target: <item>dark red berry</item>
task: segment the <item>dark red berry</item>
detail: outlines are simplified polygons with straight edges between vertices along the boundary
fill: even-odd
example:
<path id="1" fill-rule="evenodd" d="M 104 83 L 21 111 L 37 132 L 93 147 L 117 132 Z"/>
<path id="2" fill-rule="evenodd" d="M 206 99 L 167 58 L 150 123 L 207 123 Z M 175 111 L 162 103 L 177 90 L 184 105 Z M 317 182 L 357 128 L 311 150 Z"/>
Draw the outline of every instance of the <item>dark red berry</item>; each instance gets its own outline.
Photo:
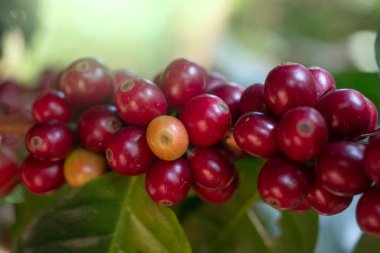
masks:
<path id="1" fill-rule="evenodd" d="M 0 196 L 5 196 L 13 190 L 15 186 L 19 183 L 20 178 L 20 168 L 17 162 L 16 156 L 12 150 L 5 146 L 0 145 Z"/>
<path id="2" fill-rule="evenodd" d="M 324 117 L 329 128 L 330 136 L 340 139 L 341 138 L 349 138 L 356 137 L 365 132 L 369 127 L 371 120 L 371 112 L 365 97 L 358 91 L 350 89 L 340 89 L 327 94 L 321 98 L 316 107 L 316 108 Z"/>
<path id="3" fill-rule="evenodd" d="M 353 196 L 339 196 L 332 193 L 323 188 L 322 185 L 317 182 L 316 181 L 310 189 L 306 197 L 308 202 L 312 209 L 316 211 L 318 214 L 325 215 L 333 215 L 341 212 L 347 208 L 352 201 Z"/>
<path id="4" fill-rule="evenodd" d="M 331 143 L 325 146 L 316 164 L 316 174 L 317 178 L 323 187 L 335 194 L 345 196 L 351 196 L 362 192 L 368 188 L 371 182 L 365 173 L 363 168 L 364 146 L 360 144 L 351 142 L 342 142 Z"/>
<path id="5" fill-rule="evenodd" d="M 280 116 L 290 109 L 300 106 L 314 106 L 317 100 L 317 93 L 315 81 L 313 76 L 308 69 L 301 65 L 296 63 L 288 63 L 283 65 L 280 65 L 271 70 L 265 81 L 264 94 L 265 103 L 271 111 L 278 116 Z"/>
<path id="6" fill-rule="evenodd" d="M 362 195 L 357 204 L 356 211 L 356 219 L 358 224 L 362 231 L 368 234 L 380 237 L 380 190 L 377 186 L 368 190 Z"/>
<path id="7" fill-rule="evenodd" d="M 43 161 L 36 159 L 29 155 L 23 162 L 21 169 L 21 178 L 22 182 L 30 192 L 37 194 L 44 194 L 48 193 L 57 189 L 64 183 L 63 166 L 63 161 Z"/>
<path id="8" fill-rule="evenodd" d="M 378 119 L 378 111 L 375 105 L 372 101 L 367 98 L 365 98 L 367 102 L 370 112 L 370 122 L 368 127 L 365 133 L 370 133 L 374 131 L 375 131 Z"/>
<path id="9" fill-rule="evenodd" d="M 261 197 L 266 203 L 275 208 L 281 210 L 293 209 L 302 203 L 304 200 L 309 186 L 307 176 L 305 170 L 307 170 L 303 166 L 284 157 L 277 156 L 266 161 L 259 174 L 258 179 L 258 191 Z"/>
<path id="10" fill-rule="evenodd" d="M 72 116 L 72 110 L 70 106 L 64 97 L 64 93 L 61 91 L 52 90 L 47 93 L 35 101 L 33 105 L 32 110 L 33 116 L 36 121 L 55 120 L 61 121 L 67 123 L 71 120 Z"/>
<path id="11" fill-rule="evenodd" d="M 242 111 L 242 113 L 255 112 L 261 112 L 265 113 L 268 112 L 267 107 L 264 100 L 264 85 L 260 83 L 255 83 L 246 88 L 244 92 L 242 94 L 240 102 L 240 107 Z"/>
<path id="12" fill-rule="evenodd" d="M 190 142 L 196 146 L 204 147 L 213 145 L 221 141 L 229 129 L 231 120 L 231 115 L 228 107 L 223 100 L 216 96 L 207 94 L 199 95 L 191 99 L 183 108 L 179 117 L 186 128 L 189 136 Z"/>
<path id="13" fill-rule="evenodd" d="M 127 127 L 119 129 L 109 140 L 106 151 L 106 156 L 109 166 L 115 171 L 121 174 L 126 175 L 136 175 L 141 174 L 147 171 L 151 166 L 155 158 L 146 141 L 145 136 L 145 130 L 140 128 L 132 127 Z"/>
<path id="14" fill-rule="evenodd" d="M 122 127 L 122 121 L 117 115 L 115 107 L 110 105 L 99 105 L 91 107 L 81 114 L 77 122 L 77 130 L 78 136 L 82 145 L 91 150 L 98 152 L 105 152 L 107 143 L 113 134 Z"/>
<path id="15" fill-rule="evenodd" d="M 58 121 L 51 120 L 49 121 L 44 121 L 36 123 L 27 133 L 25 139 L 26 147 L 31 155 L 38 159 L 45 160 L 60 160 L 65 158 L 71 151 L 74 147 L 75 143 L 74 135 L 70 128 L 62 122 Z"/>
<path id="16" fill-rule="evenodd" d="M 115 83 L 114 84 L 114 92 L 116 93 L 120 88 L 120 86 L 124 84 L 130 80 L 138 78 L 136 74 L 131 71 L 127 69 L 121 69 L 114 72 Z"/>
<path id="17" fill-rule="evenodd" d="M 203 187 L 198 184 L 193 184 L 193 188 L 198 196 L 204 201 L 205 201 L 212 204 L 222 204 L 226 202 L 233 197 L 238 187 L 239 183 L 239 177 L 237 173 L 236 175 L 232 181 L 226 188 L 214 190 L 208 189 Z"/>
<path id="18" fill-rule="evenodd" d="M 276 120 L 269 116 L 259 112 L 251 112 L 245 114 L 239 118 L 234 127 L 234 137 L 237 144 L 242 150 L 251 155 L 259 157 L 269 158 L 276 154 L 278 150 L 276 133 L 277 129 L 277 124 Z"/>
<path id="19" fill-rule="evenodd" d="M 322 115 L 316 110 L 310 107 L 297 107 L 286 112 L 282 117 L 277 127 L 277 137 L 278 145 L 281 151 L 292 160 L 297 161 L 307 161 L 316 158 L 327 143 L 329 135 L 328 134 L 328 127 Z"/>
<path id="20" fill-rule="evenodd" d="M 195 184 L 200 184 L 203 188 L 207 188 L 211 190 L 222 189 L 227 187 L 233 180 L 237 173 L 235 169 L 234 164 L 231 158 L 228 153 L 224 150 L 220 148 L 214 147 L 208 147 L 206 148 L 194 148 L 188 151 L 187 156 L 190 165 L 191 173 L 193 179 Z"/>
<path id="21" fill-rule="evenodd" d="M 97 60 L 93 58 L 83 58 L 74 62 L 65 69 L 61 76 L 60 83 L 60 87 L 66 96 L 66 100 L 73 106 L 79 108 L 87 107 L 92 105 L 108 103 L 112 98 L 114 91 L 114 79 L 112 73 L 107 67 Z"/>
<path id="22" fill-rule="evenodd" d="M 218 72 L 214 71 L 213 72 L 209 72 L 207 75 L 206 87 L 206 91 L 208 92 L 220 85 L 223 84 L 228 83 L 228 79 L 222 74 Z"/>
<path id="23" fill-rule="evenodd" d="M 299 213 L 304 212 L 311 210 L 311 209 L 310 205 L 306 199 L 304 199 L 299 205 L 289 210 L 291 210 L 291 211 Z"/>
<path id="24" fill-rule="evenodd" d="M 375 137 L 377 138 L 371 138 L 369 143 L 366 148 L 364 154 L 363 166 L 364 170 L 371 180 L 378 182 L 380 182 L 380 137 Z"/>
<path id="25" fill-rule="evenodd" d="M 190 189 L 192 180 L 188 163 L 184 159 L 180 158 L 172 161 L 157 160 L 153 166 L 146 174 L 145 185 L 147 192 L 152 199 L 152 200 L 161 205 L 168 206 L 174 205 L 184 198 L 187 194 Z"/>
<path id="26" fill-rule="evenodd" d="M 165 97 L 160 88 L 149 80 L 141 79 L 133 79 L 121 85 L 119 90 L 116 92 L 114 100 L 118 112 L 122 119 L 131 125 L 142 126 L 147 126 L 151 120 L 158 116 L 166 114 L 167 110 L 167 102 Z"/>
<path id="27" fill-rule="evenodd" d="M 204 93 L 206 89 L 206 82 L 207 74 L 203 67 L 194 62 L 190 61 L 186 59 L 181 58 L 173 61 L 169 64 L 163 73 L 161 79 L 161 85 L 170 106 L 172 107 L 181 108 L 193 97 L 200 94 Z"/>
<path id="28" fill-rule="evenodd" d="M 308 68 L 314 78 L 316 86 L 318 100 L 320 98 L 327 93 L 333 91 L 337 88 L 336 87 L 335 81 L 331 74 L 326 70 L 320 67 L 314 66 Z"/>

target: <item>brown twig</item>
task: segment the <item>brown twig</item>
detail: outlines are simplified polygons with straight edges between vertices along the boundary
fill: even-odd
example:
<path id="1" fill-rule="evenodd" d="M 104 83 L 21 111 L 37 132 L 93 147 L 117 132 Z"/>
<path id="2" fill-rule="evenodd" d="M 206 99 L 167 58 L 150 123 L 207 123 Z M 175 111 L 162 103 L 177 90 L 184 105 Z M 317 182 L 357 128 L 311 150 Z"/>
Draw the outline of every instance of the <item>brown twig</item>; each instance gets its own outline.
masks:
<path id="1" fill-rule="evenodd" d="M 27 119 L 0 119 L 0 135 L 9 134 L 21 135 L 25 135 L 30 128 L 32 127 L 35 122 L 33 120 Z"/>

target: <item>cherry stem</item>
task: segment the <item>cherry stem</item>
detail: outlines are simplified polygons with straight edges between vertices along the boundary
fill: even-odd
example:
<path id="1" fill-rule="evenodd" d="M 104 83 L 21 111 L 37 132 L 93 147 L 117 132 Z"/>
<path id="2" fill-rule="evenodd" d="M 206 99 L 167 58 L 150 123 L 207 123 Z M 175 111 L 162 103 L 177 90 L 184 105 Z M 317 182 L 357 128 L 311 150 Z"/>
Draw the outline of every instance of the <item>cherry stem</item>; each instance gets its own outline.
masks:
<path id="1" fill-rule="evenodd" d="M 19 135 L 25 135 L 30 128 L 32 127 L 35 122 L 33 120 L 25 119 L 0 119 L 0 135 L 10 134 Z"/>
<path id="2" fill-rule="evenodd" d="M 380 132 L 371 132 L 369 133 L 363 134 L 358 137 L 361 138 L 373 136 L 378 135 L 380 134 Z"/>

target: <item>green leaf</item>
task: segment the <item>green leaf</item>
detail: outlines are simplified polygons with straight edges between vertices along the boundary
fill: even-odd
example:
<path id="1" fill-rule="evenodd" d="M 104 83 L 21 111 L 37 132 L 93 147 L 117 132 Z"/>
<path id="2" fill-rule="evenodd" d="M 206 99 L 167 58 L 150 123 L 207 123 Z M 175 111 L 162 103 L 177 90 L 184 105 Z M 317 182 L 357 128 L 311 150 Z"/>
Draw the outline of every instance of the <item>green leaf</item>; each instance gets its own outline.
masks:
<path id="1" fill-rule="evenodd" d="M 166 252 L 174 253 L 178 252 L 185 253 L 191 252 L 191 248 L 175 215 L 171 209 L 156 205 L 148 196 L 145 190 L 143 176 L 137 177 L 123 177 L 114 173 L 110 173 L 93 181 L 79 189 L 70 191 L 48 209 L 33 220 L 23 233 L 19 247 L 18 252 L 39 253 L 81 252 L 102 253 L 107 252 L 111 253 Z"/>
<path id="2" fill-rule="evenodd" d="M 380 242 L 379 238 L 367 235 L 362 235 L 362 236 L 356 246 L 355 253 L 372 253 L 377 251 L 375 250 L 380 248 Z"/>
<path id="3" fill-rule="evenodd" d="M 377 34 L 377 36 L 375 42 L 375 52 L 376 60 L 379 70 L 380 68 L 380 29 Z"/>

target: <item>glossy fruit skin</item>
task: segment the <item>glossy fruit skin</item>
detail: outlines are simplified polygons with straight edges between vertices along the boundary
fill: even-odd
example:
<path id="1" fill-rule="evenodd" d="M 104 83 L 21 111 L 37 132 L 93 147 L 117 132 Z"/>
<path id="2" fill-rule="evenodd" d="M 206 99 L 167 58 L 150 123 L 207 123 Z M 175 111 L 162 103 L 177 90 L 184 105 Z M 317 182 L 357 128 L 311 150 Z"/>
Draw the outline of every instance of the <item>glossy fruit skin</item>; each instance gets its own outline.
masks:
<path id="1" fill-rule="evenodd" d="M 329 128 L 330 136 L 338 139 L 345 138 L 351 138 L 356 137 L 365 132 L 369 127 L 371 119 L 371 113 L 367 102 L 366 101 L 364 96 L 358 91 L 350 89 L 339 89 L 329 93 L 322 97 L 316 106 L 316 108 L 324 117 Z"/>
<path id="2" fill-rule="evenodd" d="M 208 94 L 203 94 L 192 98 L 183 108 L 179 117 L 185 126 L 189 136 L 190 142 L 196 146 L 203 147 L 214 145 L 222 140 L 224 136 L 230 128 L 231 116 L 229 109 L 225 102 L 217 96 Z"/>
<path id="3" fill-rule="evenodd" d="M 334 91 L 336 87 L 335 81 L 332 75 L 326 70 L 320 67 L 316 66 L 313 66 L 308 68 L 309 72 L 310 71 L 314 78 L 316 86 L 318 100 L 320 98 L 327 93 Z"/>
<path id="4" fill-rule="evenodd" d="M 311 160 L 317 157 L 327 143 L 329 137 L 327 125 L 322 115 L 316 110 L 310 107 L 296 107 L 286 112 L 282 117 L 277 126 L 277 140 L 279 148 L 286 156 L 295 161 L 306 161 Z"/>
<path id="5" fill-rule="evenodd" d="M 3 197 L 9 194 L 19 182 L 20 178 L 20 167 L 17 162 L 16 156 L 13 151 L 9 148 L 3 145 L 0 145 L 0 196 Z"/>
<path id="6" fill-rule="evenodd" d="M 290 109 L 300 106 L 314 106 L 317 100 L 317 93 L 315 81 L 313 76 L 308 69 L 301 65 L 296 63 L 287 63 L 283 65 L 279 65 L 270 71 L 265 81 L 264 92 L 264 96 L 265 102 L 268 107 L 275 115 L 280 116 Z"/>
<path id="7" fill-rule="evenodd" d="M 60 88 L 65 93 L 67 101 L 73 106 L 77 108 L 82 108 L 94 105 L 108 103 L 112 98 L 114 91 L 114 79 L 110 70 L 99 61 L 93 58 L 82 58 L 71 63 L 62 73 L 60 81 Z"/>
<path id="8" fill-rule="evenodd" d="M 341 212 L 348 208 L 352 201 L 353 197 L 351 196 L 339 196 L 332 193 L 323 188 L 322 185 L 317 182 L 315 182 L 309 191 L 306 197 L 308 202 L 312 209 L 316 211 L 319 215 L 333 215 Z"/>
<path id="9" fill-rule="evenodd" d="M 371 188 L 364 193 L 360 198 L 357 204 L 356 211 L 356 219 L 359 226 L 364 233 L 375 236 L 380 237 L 380 189 L 376 186 Z"/>
<path id="10" fill-rule="evenodd" d="M 23 162 L 21 169 L 21 178 L 22 182 L 28 190 L 35 194 L 46 194 L 51 192 L 57 189 L 64 183 L 63 168 L 63 161 L 42 161 L 35 158 L 29 155 Z"/>
<path id="11" fill-rule="evenodd" d="M 268 111 L 264 98 L 264 84 L 259 83 L 255 83 L 247 87 L 242 94 L 240 102 L 240 107 L 242 111 L 242 113 L 255 112 L 260 112 L 267 113 Z"/>
<path id="12" fill-rule="evenodd" d="M 65 159 L 64 163 L 63 168 L 65 180 L 69 186 L 74 187 L 79 187 L 96 178 L 106 172 L 107 168 L 107 163 L 105 157 L 95 152 L 80 148 L 79 148 L 70 153 L 70 155 Z"/>
<path id="13" fill-rule="evenodd" d="M 182 122 L 178 119 L 172 116 L 166 115 L 161 116 L 157 117 L 151 121 L 147 128 L 146 135 L 146 139 L 149 147 L 154 154 L 160 159 L 168 161 L 175 160 L 179 158 L 187 151 L 189 144 L 189 139 L 187 131 L 185 127 Z"/>
<path id="14" fill-rule="evenodd" d="M 310 205 L 306 199 L 305 200 L 301 202 L 302 203 L 297 206 L 291 209 L 289 210 L 293 212 L 300 213 L 305 212 L 311 210 L 311 209 Z"/>
<path id="15" fill-rule="evenodd" d="M 344 196 L 352 196 L 360 193 L 364 191 L 369 187 L 371 182 L 365 173 L 363 168 L 364 146 L 360 144 L 352 142 L 341 141 L 341 142 L 330 143 L 326 145 L 318 159 L 316 166 L 316 177 L 324 188 L 337 195 Z"/>
<path id="16" fill-rule="evenodd" d="M 300 165 L 282 156 L 277 156 L 266 161 L 261 170 L 258 177 L 258 191 L 262 199 L 269 205 L 279 210 L 287 210 L 295 208 L 304 201 L 309 186 L 307 176 L 305 172 L 306 169 Z"/>
<path id="17" fill-rule="evenodd" d="M 69 103 L 65 100 L 63 91 L 51 90 L 35 101 L 32 107 L 33 118 L 37 121 L 54 120 L 61 121 L 67 123 L 71 120 L 73 113 Z"/>
<path id="18" fill-rule="evenodd" d="M 102 153 L 106 151 L 107 143 L 113 134 L 122 127 L 123 124 L 121 119 L 117 115 L 115 106 L 110 105 L 98 105 L 89 108 L 81 114 L 77 122 L 77 131 L 80 142 L 83 146 L 91 150 Z"/>
<path id="19" fill-rule="evenodd" d="M 38 122 L 31 128 L 30 128 L 25 137 L 25 145 L 30 154 L 36 158 L 42 160 L 49 160 L 54 161 L 63 159 L 71 152 L 74 147 L 75 143 L 74 135 L 71 129 L 62 122 L 53 120 Z"/>
<path id="20" fill-rule="evenodd" d="M 154 154 L 150 150 L 145 138 L 145 130 L 141 128 L 133 127 L 124 127 L 115 132 L 109 141 L 107 146 L 106 153 L 107 162 L 112 169 L 120 174 L 129 176 L 142 174 L 148 170 L 151 166 L 155 158 Z"/>
<path id="21" fill-rule="evenodd" d="M 157 160 L 151 169 L 146 173 L 145 184 L 146 190 L 151 199 L 160 205 L 171 206 L 176 204 L 186 196 L 190 189 L 192 180 L 188 163 L 182 158 L 172 161 Z"/>
<path id="22" fill-rule="evenodd" d="M 168 105 L 165 96 L 158 86 L 149 80 L 141 79 L 132 79 L 121 85 L 119 90 L 115 93 L 115 97 L 114 99 L 117 110 L 122 119 L 130 125 L 139 126 L 147 126 L 151 120 L 158 116 L 166 114 Z"/>
<path id="23" fill-rule="evenodd" d="M 214 71 L 207 73 L 206 88 L 206 92 L 208 92 L 212 90 L 218 86 L 222 84 L 224 84 L 228 83 L 228 79 L 224 75 L 219 72 L 215 71 Z"/>
<path id="24" fill-rule="evenodd" d="M 243 91 L 244 93 L 244 88 L 240 85 L 235 83 L 229 82 L 230 83 L 221 84 L 214 88 L 209 91 L 209 93 L 217 96 L 223 100 L 228 106 L 232 117 L 232 121 L 234 122 L 241 116 L 242 112 L 240 106 L 240 101 Z"/>
<path id="25" fill-rule="evenodd" d="M 370 122 L 368 127 L 365 133 L 369 133 L 373 132 L 376 128 L 376 127 L 378 120 L 378 111 L 375 105 L 372 101 L 365 97 L 368 106 L 370 111 Z"/>
<path id="26" fill-rule="evenodd" d="M 138 78 L 138 76 L 133 72 L 127 69 L 121 69 L 114 71 L 114 73 L 113 73 L 115 81 L 114 86 L 114 91 L 115 93 L 119 90 L 121 85 L 129 81 L 130 80 Z"/>
<path id="27" fill-rule="evenodd" d="M 206 89 L 206 82 L 207 74 L 203 67 L 194 62 L 183 58 L 179 58 L 171 62 L 167 67 L 163 73 L 161 79 L 161 85 L 164 93 L 167 99 L 169 105 L 174 108 L 181 108 L 193 97 L 204 93 Z"/>
<path id="28" fill-rule="evenodd" d="M 375 181 L 376 182 L 380 182 L 380 137 L 375 137 L 377 138 L 371 138 L 365 150 L 364 154 L 363 167 L 365 172 L 371 180 Z"/>
<path id="29" fill-rule="evenodd" d="M 239 178 L 238 174 L 236 174 L 236 178 L 235 176 L 232 181 L 227 187 L 222 189 L 212 190 L 205 188 L 197 184 L 193 184 L 193 188 L 196 193 L 202 200 L 211 204 L 222 204 L 226 202 L 233 197 L 239 185 Z"/>
<path id="30" fill-rule="evenodd" d="M 272 157 L 276 154 L 278 150 L 277 140 L 277 123 L 275 119 L 269 116 L 259 112 L 251 112 L 243 115 L 239 119 L 235 124 L 233 132 L 235 140 L 238 146 L 244 151 L 249 154 L 257 157 L 268 158 Z"/>
<path id="31" fill-rule="evenodd" d="M 187 158 L 190 165 L 191 173 L 193 180 L 193 184 L 197 184 L 204 188 L 211 190 L 223 189 L 229 186 L 237 174 L 234 164 L 231 158 L 227 152 L 221 148 L 213 147 L 201 148 L 197 147 L 192 149 L 187 152 Z"/>

